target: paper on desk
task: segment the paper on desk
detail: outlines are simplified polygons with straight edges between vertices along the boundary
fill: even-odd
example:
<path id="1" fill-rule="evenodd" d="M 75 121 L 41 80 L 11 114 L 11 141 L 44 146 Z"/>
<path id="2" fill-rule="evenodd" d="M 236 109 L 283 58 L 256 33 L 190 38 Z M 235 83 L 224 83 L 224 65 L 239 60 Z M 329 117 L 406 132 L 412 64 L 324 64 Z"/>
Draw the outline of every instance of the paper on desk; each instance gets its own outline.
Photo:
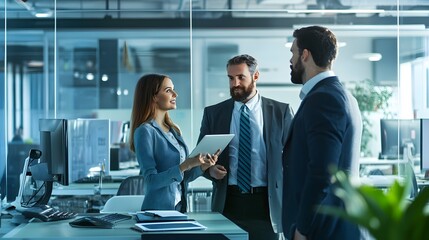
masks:
<path id="1" fill-rule="evenodd" d="M 147 210 L 149 211 L 144 211 L 141 213 L 146 213 L 154 216 L 161 217 L 184 217 L 184 218 L 188 217 L 184 214 L 178 211 L 172 210 Z"/>

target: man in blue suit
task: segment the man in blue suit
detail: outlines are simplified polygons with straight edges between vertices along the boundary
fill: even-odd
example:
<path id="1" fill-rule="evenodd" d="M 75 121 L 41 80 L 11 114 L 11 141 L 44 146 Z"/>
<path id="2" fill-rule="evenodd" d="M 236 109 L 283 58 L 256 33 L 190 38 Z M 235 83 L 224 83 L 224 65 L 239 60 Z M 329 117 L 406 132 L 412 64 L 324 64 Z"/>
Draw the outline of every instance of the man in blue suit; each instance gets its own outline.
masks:
<path id="1" fill-rule="evenodd" d="M 257 61 L 251 56 L 244 54 L 230 58 L 227 64 L 227 72 L 229 80 L 231 98 L 220 103 L 205 108 L 201 126 L 199 141 L 207 134 L 217 134 L 234 133 L 235 137 L 219 156 L 217 164 L 206 170 L 204 176 L 213 181 L 212 210 L 221 213 L 248 232 L 250 240 L 278 240 L 281 232 L 281 211 L 282 185 L 283 181 L 282 174 L 282 153 L 293 114 L 290 105 L 261 96 L 256 87 L 259 76 Z M 238 176 L 241 168 L 240 161 L 240 109 L 246 106 L 249 108 L 251 135 L 251 146 L 247 151 L 251 167 L 250 180 L 250 188 L 247 192 L 239 187 L 240 180 Z"/>
<path id="2" fill-rule="evenodd" d="M 361 235 L 358 226 L 339 218 L 318 213 L 317 208 L 321 205 L 344 207 L 342 201 L 334 195 L 331 180 L 330 166 L 347 173 L 351 176 L 357 176 L 362 126 L 360 112 L 356 100 L 342 85 L 331 69 L 332 64 L 337 54 L 337 44 L 335 35 L 329 30 L 323 27 L 312 26 L 295 30 L 293 35 L 295 39 L 291 48 L 292 56 L 291 61 L 291 81 L 296 84 L 304 84 L 300 93 L 302 101 L 292 123 L 283 153 L 284 186 L 283 191 L 283 229 L 288 240 L 313 239 L 321 240 L 360 239 Z"/>

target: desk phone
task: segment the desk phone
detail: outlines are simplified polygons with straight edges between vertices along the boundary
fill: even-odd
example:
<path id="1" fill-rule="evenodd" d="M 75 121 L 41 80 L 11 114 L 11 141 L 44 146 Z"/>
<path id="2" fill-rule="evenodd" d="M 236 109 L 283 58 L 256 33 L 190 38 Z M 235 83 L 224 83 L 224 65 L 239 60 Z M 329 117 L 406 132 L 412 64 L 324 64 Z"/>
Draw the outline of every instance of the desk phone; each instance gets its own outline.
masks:
<path id="1" fill-rule="evenodd" d="M 54 208 L 47 205 L 39 205 L 41 206 L 36 206 L 28 208 L 25 208 L 18 210 L 24 216 L 27 218 L 37 218 L 45 222 L 63 220 L 73 218 L 77 215 L 76 213 L 60 211 Z"/>

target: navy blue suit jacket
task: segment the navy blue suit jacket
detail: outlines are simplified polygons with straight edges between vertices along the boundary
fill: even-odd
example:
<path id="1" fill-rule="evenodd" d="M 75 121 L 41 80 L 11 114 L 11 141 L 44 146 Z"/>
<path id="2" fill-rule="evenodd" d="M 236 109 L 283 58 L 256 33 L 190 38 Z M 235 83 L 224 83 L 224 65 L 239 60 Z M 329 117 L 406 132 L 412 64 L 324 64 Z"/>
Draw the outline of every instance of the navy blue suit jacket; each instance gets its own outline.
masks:
<path id="1" fill-rule="evenodd" d="M 355 98 L 343 88 L 337 77 L 329 77 L 316 84 L 303 100 L 294 118 L 283 153 L 284 166 L 283 213 L 283 229 L 287 238 L 291 240 L 296 228 L 309 239 L 328 240 L 344 239 L 351 240 L 360 238 L 360 232 L 357 226 L 338 218 L 317 213 L 317 206 L 328 205 L 343 207 L 342 201 L 334 195 L 329 167 L 333 166 L 350 174 L 358 174 L 358 164 L 360 152 L 360 144 L 362 128 L 360 112 Z"/>

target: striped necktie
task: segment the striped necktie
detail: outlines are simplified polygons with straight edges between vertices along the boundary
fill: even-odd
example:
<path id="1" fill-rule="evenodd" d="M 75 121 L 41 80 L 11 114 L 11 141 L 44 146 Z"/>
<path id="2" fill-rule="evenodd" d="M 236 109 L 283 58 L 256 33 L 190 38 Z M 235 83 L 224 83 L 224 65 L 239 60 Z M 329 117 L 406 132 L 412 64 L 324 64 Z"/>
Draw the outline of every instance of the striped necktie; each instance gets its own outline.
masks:
<path id="1" fill-rule="evenodd" d="M 240 189 L 244 192 L 250 192 L 251 185 L 251 148 L 252 150 L 251 143 L 251 132 L 249 114 L 249 110 L 247 106 L 243 104 L 240 110 L 241 114 L 240 115 L 240 123 L 239 140 L 238 159 L 237 180 L 237 184 Z"/>

